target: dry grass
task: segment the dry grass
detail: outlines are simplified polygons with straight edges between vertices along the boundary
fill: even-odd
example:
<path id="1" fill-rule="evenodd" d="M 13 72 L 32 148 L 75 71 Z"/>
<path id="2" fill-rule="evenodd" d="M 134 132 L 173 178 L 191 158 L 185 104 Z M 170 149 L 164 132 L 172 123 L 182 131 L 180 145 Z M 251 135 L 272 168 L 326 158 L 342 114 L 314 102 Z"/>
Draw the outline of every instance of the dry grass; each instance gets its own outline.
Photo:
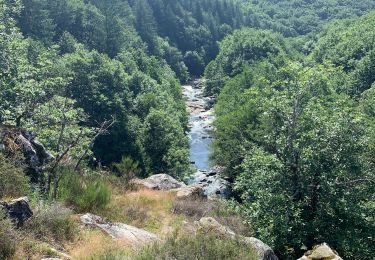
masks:
<path id="1" fill-rule="evenodd" d="M 197 221 L 204 217 L 212 217 L 216 219 L 220 224 L 227 226 L 231 229 L 237 234 L 248 236 L 250 232 L 249 228 L 244 224 L 241 216 L 234 210 L 229 207 L 224 201 L 216 200 L 210 200 L 203 198 L 191 198 L 189 199 L 181 200 L 177 200 L 173 203 L 172 212 L 175 214 L 186 216 L 192 221 Z"/>
<path id="2" fill-rule="evenodd" d="M 170 241 L 170 238 L 179 230 L 183 237 L 192 237 L 192 240 L 186 240 L 181 243 L 177 241 L 172 243 L 180 245 L 179 254 L 183 254 L 185 249 L 189 250 L 199 245 L 194 242 L 195 232 L 193 222 L 205 216 L 210 216 L 214 217 L 221 223 L 230 227 L 236 232 L 240 234 L 245 234 L 245 228 L 239 216 L 232 211 L 228 210 L 226 206 L 221 202 L 195 198 L 184 200 L 176 200 L 175 194 L 170 192 L 144 189 L 127 191 L 114 186 L 111 189 L 113 195 L 109 205 L 105 211 L 97 212 L 93 212 L 113 222 L 119 222 L 128 224 L 155 233 L 165 241 Z M 113 260 L 120 259 L 136 259 L 137 253 L 133 251 L 132 246 L 124 242 L 116 241 L 101 231 L 88 228 L 82 225 L 79 225 L 76 238 L 73 242 L 65 241 L 58 249 L 65 249 L 72 258 L 80 260 L 93 259 L 109 259 Z M 42 242 L 41 237 L 31 235 L 21 243 L 16 255 L 18 259 L 40 259 L 45 256 L 54 257 L 54 252 L 49 250 L 51 245 Z M 221 246 L 227 246 L 227 242 L 223 241 L 222 245 L 218 242 L 217 247 L 212 249 L 213 254 L 222 254 L 220 250 Z M 159 252 L 157 248 L 154 248 L 155 252 L 145 251 L 146 256 L 164 254 L 164 252 Z M 80 222 L 79 215 L 74 215 L 69 217 L 76 223 Z M 160 251 L 171 250 L 169 246 L 162 243 Z M 192 248 L 185 248 L 184 243 L 188 241 Z M 236 247 L 234 244 L 228 244 L 228 246 Z M 193 231 L 189 232 L 189 225 Z M 202 254 L 198 249 L 197 253 Z M 137 259 L 146 259 L 140 257 Z"/>
<path id="3" fill-rule="evenodd" d="M 15 255 L 14 259 L 24 259 L 37 260 L 47 257 L 59 257 L 58 253 L 52 249 L 52 246 L 46 243 L 30 238 L 24 237 L 21 241 L 17 242 L 19 243 L 17 249 L 16 255 Z"/>
<path id="4" fill-rule="evenodd" d="M 69 249 L 72 259 L 82 260 L 91 259 L 95 259 L 94 255 L 100 255 L 107 251 L 115 250 L 121 248 L 126 248 L 126 246 L 122 245 L 100 231 L 96 230 L 85 230 L 81 232 L 81 236 L 78 243 Z"/>
<path id="5" fill-rule="evenodd" d="M 156 233 L 162 233 L 166 232 L 168 226 L 174 225 L 176 221 L 180 223 L 181 219 L 172 214 L 171 210 L 175 199 L 175 195 L 169 192 L 144 189 L 142 190 L 134 191 L 126 193 L 115 194 L 111 202 L 108 210 L 105 216 L 112 221 L 124 223 Z"/>

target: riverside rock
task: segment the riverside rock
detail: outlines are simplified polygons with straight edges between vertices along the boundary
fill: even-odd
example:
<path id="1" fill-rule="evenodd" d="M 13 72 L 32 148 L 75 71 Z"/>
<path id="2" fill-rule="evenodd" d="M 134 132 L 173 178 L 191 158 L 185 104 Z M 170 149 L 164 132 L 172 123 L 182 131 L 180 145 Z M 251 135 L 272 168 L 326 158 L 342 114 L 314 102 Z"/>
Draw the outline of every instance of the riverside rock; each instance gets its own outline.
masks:
<path id="1" fill-rule="evenodd" d="M 138 228 L 128 225 L 121 223 L 113 223 L 106 221 L 102 218 L 92 214 L 88 213 L 81 216 L 80 219 L 83 224 L 100 229 L 106 233 L 114 239 L 123 241 L 134 247 L 144 246 L 145 245 L 159 240 L 159 238 L 154 234 Z"/>
<path id="2" fill-rule="evenodd" d="M 224 179 L 220 177 L 220 173 L 214 170 L 210 170 L 212 171 L 198 171 L 191 176 L 188 181 L 188 184 L 191 185 L 197 184 L 202 185 L 203 192 L 206 197 L 210 198 L 220 198 L 224 199 L 230 197 L 231 193 L 230 183 Z"/>
<path id="3" fill-rule="evenodd" d="M 209 217 L 205 217 L 196 222 L 195 223 L 198 232 L 207 232 L 212 233 L 222 238 L 238 239 L 244 243 L 248 245 L 255 251 L 259 258 L 259 260 L 278 260 L 278 258 L 270 247 L 257 238 L 251 237 L 245 237 L 237 234 L 228 227 L 221 225 L 218 221 L 213 218 Z"/>
<path id="4" fill-rule="evenodd" d="M 24 223 L 26 221 L 33 216 L 33 213 L 29 205 L 27 197 L 23 197 L 10 201 L 11 202 L 0 201 L 0 209 L 3 209 L 9 218 L 18 226 L 22 226 Z"/>
<path id="5" fill-rule="evenodd" d="M 145 179 L 136 179 L 132 180 L 132 183 L 139 186 L 149 189 L 160 190 L 169 190 L 181 188 L 187 186 L 183 183 L 178 181 L 169 175 L 165 174 L 156 174 L 158 175 L 153 175 Z"/>

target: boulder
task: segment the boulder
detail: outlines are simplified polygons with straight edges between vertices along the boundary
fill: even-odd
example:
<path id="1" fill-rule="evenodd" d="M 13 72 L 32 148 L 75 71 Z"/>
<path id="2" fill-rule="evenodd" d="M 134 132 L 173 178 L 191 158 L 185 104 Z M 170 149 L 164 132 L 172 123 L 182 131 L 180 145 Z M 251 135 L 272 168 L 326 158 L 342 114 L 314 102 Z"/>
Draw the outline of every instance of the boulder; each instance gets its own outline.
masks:
<path id="1" fill-rule="evenodd" d="M 148 178 L 144 179 L 136 179 L 132 180 L 132 183 L 139 186 L 144 187 L 148 189 L 161 190 L 170 190 L 179 188 L 187 186 L 183 183 L 178 181 L 172 177 L 166 174 L 156 174 L 158 175 L 153 175 Z"/>
<path id="2" fill-rule="evenodd" d="M 198 232 L 208 233 L 212 233 L 219 236 L 219 237 L 226 238 L 235 238 L 236 236 L 235 232 L 234 232 L 229 228 L 225 226 L 220 224 L 217 220 L 211 217 L 205 217 L 198 220 L 200 221 L 195 222 L 196 227 Z"/>
<path id="3" fill-rule="evenodd" d="M 203 186 L 204 185 L 195 184 L 197 185 L 191 185 L 172 190 L 172 191 L 176 192 L 176 198 L 179 199 L 184 199 L 196 197 L 204 197 Z"/>
<path id="4" fill-rule="evenodd" d="M 277 260 L 278 258 L 273 251 L 271 247 L 270 247 L 266 244 L 260 240 L 256 238 L 252 237 L 244 237 L 243 240 L 246 244 L 251 245 L 252 247 L 258 255 L 260 260 Z"/>
<path id="5" fill-rule="evenodd" d="M 13 127 L 9 126 L 0 125 L 0 150 L 5 150 L 12 153 L 20 152 L 24 157 L 24 163 L 26 166 L 28 174 L 32 179 L 32 181 L 36 182 L 40 176 L 44 165 L 51 161 L 55 159 L 45 148 L 42 144 L 37 141 L 32 133 L 23 129 Z"/>
<path id="6" fill-rule="evenodd" d="M 0 208 L 2 208 L 10 219 L 18 226 L 22 226 L 25 221 L 26 221 L 33 216 L 33 212 L 30 208 L 27 197 L 21 197 L 23 198 L 16 199 L 9 202 L 1 201 L 0 202 Z"/>
<path id="7" fill-rule="evenodd" d="M 299 260 L 342 260 L 342 258 L 333 250 L 325 243 L 322 244 L 315 247 L 311 250 L 307 252 L 306 252 L 304 256 L 298 259 Z"/>
<path id="8" fill-rule="evenodd" d="M 114 239 L 123 241 L 136 248 L 140 246 L 143 246 L 156 241 L 159 241 L 159 238 L 154 234 L 138 228 L 128 225 L 120 223 L 113 223 L 106 221 L 102 218 L 92 214 L 88 213 L 81 216 L 80 219 L 83 224 L 100 229 L 110 236 Z"/>
<path id="9" fill-rule="evenodd" d="M 212 233 L 219 236 L 223 238 L 238 239 L 244 243 L 250 246 L 257 254 L 260 260 L 278 260 L 278 258 L 270 247 L 257 238 L 250 237 L 246 237 L 239 235 L 235 234 L 231 229 L 221 224 L 213 218 L 209 217 L 205 217 L 196 222 L 195 223 L 198 232 L 207 232 Z"/>
<path id="10" fill-rule="evenodd" d="M 192 185 L 197 184 L 202 185 L 204 194 L 206 196 L 209 198 L 220 198 L 225 199 L 229 197 L 231 193 L 230 183 L 226 180 L 222 178 L 217 170 L 214 169 L 210 171 L 198 171 L 192 175 L 191 175 L 189 181 L 188 179 L 188 184 Z"/>

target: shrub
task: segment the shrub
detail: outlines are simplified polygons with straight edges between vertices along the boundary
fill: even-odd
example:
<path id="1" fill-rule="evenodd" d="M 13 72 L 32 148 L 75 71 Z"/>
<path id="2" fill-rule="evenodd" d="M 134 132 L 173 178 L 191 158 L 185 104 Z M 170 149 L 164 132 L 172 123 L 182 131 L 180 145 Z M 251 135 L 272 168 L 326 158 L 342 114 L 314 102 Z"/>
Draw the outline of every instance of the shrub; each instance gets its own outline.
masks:
<path id="1" fill-rule="evenodd" d="M 124 156 L 119 163 L 113 163 L 113 166 L 116 171 L 118 174 L 118 176 L 124 176 L 124 175 L 132 177 L 132 178 L 138 175 L 139 175 L 140 172 L 139 163 L 135 161 L 131 158 L 127 156 Z"/>
<path id="2" fill-rule="evenodd" d="M 117 180 L 122 187 L 125 188 L 131 188 L 130 185 L 130 180 L 131 180 L 137 176 L 139 176 L 141 172 L 138 162 L 127 156 L 124 156 L 119 163 L 113 163 L 112 165 L 119 178 Z"/>
<path id="3" fill-rule="evenodd" d="M 230 260 L 235 260 L 239 259 L 244 260 L 254 260 L 259 258 L 251 251 L 248 246 L 236 240 L 228 239 L 219 239 L 213 235 L 202 235 L 201 234 L 194 236 L 184 235 L 179 238 L 174 237 L 169 238 L 164 244 L 157 243 L 143 249 L 135 256 L 130 259 L 140 260 L 159 259 L 176 259 L 180 260 L 201 259 Z"/>
<path id="4" fill-rule="evenodd" d="M 76 223 L 71 219 L 71 210 L 57 203 L 52 204 L 48 204 L 41 202 L 33 209 L 34 213 L 33 217 L 28 221 L 27 221 L 22 229 L 33 234 L 39 239 L 47 240 L 49 243 L 51 240 L 59 242 L 73 240 L 75 237 L 78 230 Z"/>
<path id="5" fill-rule="evenodd" d="M 4 155 L 0 154 L 0 198 L 7 197 L 15 197 L 24 196 L 28 194 L 30 190 L 29 178 L 23 172 L 22 168 L 16 166 L 12 163 L 10 159 L 6 158 Z"/>
<path id="6" fill-rule="evenodd" d="M 106 208 L 109 203 L 111 198 L 111 194 L 109 186 L 100 176 L 97 176 L 96 179 L 92 178 L 79 176 L 75 171 L 65 170 L 60 186 L 59 193 L 61 199 L 74 206 L 77 211 L 81 212 L 97 210 L 102 210 Z"/>
<path id="7" fill-rule="evenodd" d="M 1 208 L 0 211 L 0 259 L 10 259 L 14 254 L 16 250 L 15 236 L 12 225 L 11 221 L 5 217 L 5 214 Z"/>

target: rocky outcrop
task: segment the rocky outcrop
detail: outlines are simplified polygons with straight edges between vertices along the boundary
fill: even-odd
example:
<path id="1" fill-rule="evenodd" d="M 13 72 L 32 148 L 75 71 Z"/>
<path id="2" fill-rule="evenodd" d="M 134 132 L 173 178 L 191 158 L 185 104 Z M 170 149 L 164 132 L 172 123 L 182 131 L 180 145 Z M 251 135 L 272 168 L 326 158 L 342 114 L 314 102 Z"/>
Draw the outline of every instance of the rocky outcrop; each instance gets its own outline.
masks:
<path id="1" fill-rule="evenodd" d="M 192 185 L 181 187 L 182 188 L 171 190 L 174 192 L 176 192 L 176 198 L 179 199 L 186 199 L 191 198 L 204 197 L 203 186 L 204 185 L 195 184 L 197 185 Z"/>
<path id="2" fill-rule="evenodd" d="M 219 237 L 224 238 L 238 239 L 244 243 L 248 245 L 255 251 L 259 258 L 259 260 L 278 260 L 278 257 L 276 256 L 271 248 L 260 240 L 252 237 L 246 237 L 235 234 L 231 229 L 227 227 L 222 225 L 213 218 L 205 217 L 194 223 L 196 224 L 197 232 L 212 233 L 219 236 Z"/>
<path id="3" fill-rule="evenodd" d="M 228 198 L 231 194 L 231 192 L 230 183 L 224 179 L 220 177 L 220 172 L 215 169 L 208 171 L 199 171 L 193 174 L 188 181 L 188 183 L 192 185 L 195 184 L 202 185 L 203 189 L 204 195 L 210 198 L 224 198 L 222 199 Z"/>
<path id="4" fill-rule="evenodd" d="M 102 218 L 92 214 L 88 213 L 81 216 L 80 219 L 83 224 L 100 229 L 110 236 L 114 239 L 119 240 L 128 244 L 133 247 L 137 248 L 145 245 L 159 240 L 157 236 L 154 234 L 138 228 L 128 225 L 120 223 L 113 223 L 106 221 Z"/>
<path id="5" fill-rule="evenodd" d="M 148 189 L 161 190 L 170 190 L 179 188 L 187 186 L 183 183 L 178 181 L 172 177 L 166 174 L 156 174 L 158 175 L 153 175 L 145 179 L 136 179 L 132 180 L 132 184 L 143 187 Z"/>
<path id="6" fill-rule="evenodd" d="M 0 208 L 4 210 L 7 216 L 18 226 L 22 226 L 25 221 L 26 221 L 33 216 L 33 213 L 29 205 L 27 197 L 21 197 L 23 198 L 16 199 L 9 202 L 1 201 L 0 202 Z"/>
<path id="7" fill-rule="evenodd" d="M 24 163 L 27 169 L 28 175 L 33 179 L 31 180 L 36 181 L 42 171 L 45 164 L 55 159 L 45 148 L 42 144 L 37 141 L 32 133 L 23 129 L 21 129 L 9 126 L 0 125 L 0 151 L 5 150 L 6 152 L 15 153 L 19 152 L 23 155 L 24 159 Z"/>
<path id="8" fill-rule="evenodd" d="M 303 257 L 302 257 L 297 260 L 342 260 L 342 258 L 332 249 L 325 243 L 322 244 L 315 247 L 311 250 L 306 252 Z"/>

